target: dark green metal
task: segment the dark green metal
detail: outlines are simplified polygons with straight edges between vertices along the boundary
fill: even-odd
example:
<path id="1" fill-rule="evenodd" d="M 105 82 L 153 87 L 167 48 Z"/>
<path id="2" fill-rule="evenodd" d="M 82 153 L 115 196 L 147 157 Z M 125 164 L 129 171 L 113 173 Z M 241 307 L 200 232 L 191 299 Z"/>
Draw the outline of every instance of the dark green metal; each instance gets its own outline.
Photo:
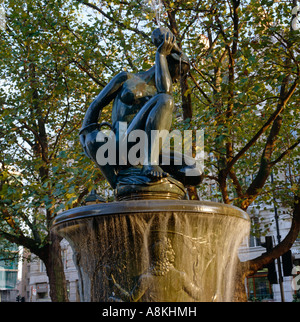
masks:
<path id="1" fill-rule="evenodd" d="M 161 27 L 152 32 L 152 41 L 157 48 L 154 66 L 148 70 L 134 74 L 126 72 L 122 72 L 115 76 L 94 100 L 87 110 L 80 133 L 80 141 L 87 156 L 96 163 L 116 193 L 117 199 L 136 199 L 138 195 L 144 198 L 161 198 L 182 199 L 186 196 L 184 186 L 191 185 L 197 185 L 202 181 L 201 172 L 195 165 L 189 167 L 181 154 L 182 166 L 174 165 L 178 156 L 171 152 L 170 159 L 170 165 L 166 166 L 162 165 L 161 158 L 154 163 L 150 162 L 153 145 L 149 145 L 147 151 L 148 163 L 142 166 L 122 165 L 118 161 L 116 165 L 109 164 L 105 165 L 98 164 L 96 156 L 98 150 L 104 143 L 96 140 L 98 134 L 103 126 L 109 126 L 115 134 L 116 139 L 117 155 L 116 160 L 120 160 L 118 146 L 122 144 L 119 129 L 119 122 L 127 122 L 128 126 L 127 135 L 136 130 L 143 130 L 150 137 L 151 130 L 170 130 L 174 103 L 172 95 L 172 83 L 178 80 L 189 71 L 189 62 L 187 56 L 179 49 L 174 36 L 169 29 Z M 106 122 L 98 124 L 102 109 L 106 106 L 113 101 L 112 116 L 112 125 Z M 188 167 L 196 170 L 195 175 L 187 177 L 184 172 Z M 127 150 L 131 148 L 130 142 Z"/>

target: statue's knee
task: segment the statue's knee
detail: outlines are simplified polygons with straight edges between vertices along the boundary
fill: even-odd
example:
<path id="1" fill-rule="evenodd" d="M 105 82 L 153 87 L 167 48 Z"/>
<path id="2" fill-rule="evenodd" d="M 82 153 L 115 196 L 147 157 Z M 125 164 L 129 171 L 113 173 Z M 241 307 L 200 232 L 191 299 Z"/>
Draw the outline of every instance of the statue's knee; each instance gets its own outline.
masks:
<path id="1" fill-rule="evenodd" d="M 164 93 L 157 94 L 159 95 L 159 100 L 164 107 L 171 110 L 172 111 L 174 107 L 174 100 L 172 96 L 168 94 Z"/>

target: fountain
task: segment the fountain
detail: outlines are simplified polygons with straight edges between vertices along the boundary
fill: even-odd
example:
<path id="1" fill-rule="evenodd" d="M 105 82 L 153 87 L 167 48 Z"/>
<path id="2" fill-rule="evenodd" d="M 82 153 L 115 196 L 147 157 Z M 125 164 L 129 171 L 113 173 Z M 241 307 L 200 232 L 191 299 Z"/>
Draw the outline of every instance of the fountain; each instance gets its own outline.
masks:
<path id="1" fill-rule="evenodd" d="M 168 29 L 161 27 L 152 32 L 152 40 L 157 49 L 155 65 L 149 70 L 135 75 L 123 72 L 114 77 L 90 106 L 85 116 L 80 134 L 80 140 L 86 155 L 96 163 L 114 190 L 116 201 L 75 208 L 58 215 L 53 221 L 52 230 L 69 241 L 74 253 L 74 262 L 78 270 L 81 301 L 98 302 L 141 301 L 145 302 L 232 301 L 234 281 L 237 264 L 239 246 L 249 230 L 249 217 L 244 211 L 232 206 L 210 202 L 186 200 L 185 186 L 199 185 L 202 180 L 202 172 L 197 163 L 190 162 L 192 158 L 171 150 L 166 157 L 159 141 L 151 138 L 151 143 L 147 144 L 140 138 L 139 151 L 136 155 L 137 162 L 129 158 L 132 152 L 138 150 L 132 138 L 134 134 L 144 132 L 146 140 L 155 131 L 170 130 L 174 102 L 172 96 L 172 81 L 180 78 L 189 68 L 188 57 L 177 47 L 175 38 Z M 100 110 L 113 100 L 112 125 L 106 122 L 98 124 Z M 100 129 L 106 125 L 112 130 L 105 136 Z"/>
<path id="2" fill-rule="evenodd" d="M 249 230 L 248 215 L 237 208 L 212 202 L 204 202 L 185 200 L 138 200 L 136 201 L 124 201 L 100 204 L 72 209 L 56 217 L 53 226 L 58 233 L 69 241 L 74 253 L 74 260 L 79 273 L 81 301 L 94 302 L 119 301 L 181 302 L 192 301 L 232 301 L 238 247 Z"/>

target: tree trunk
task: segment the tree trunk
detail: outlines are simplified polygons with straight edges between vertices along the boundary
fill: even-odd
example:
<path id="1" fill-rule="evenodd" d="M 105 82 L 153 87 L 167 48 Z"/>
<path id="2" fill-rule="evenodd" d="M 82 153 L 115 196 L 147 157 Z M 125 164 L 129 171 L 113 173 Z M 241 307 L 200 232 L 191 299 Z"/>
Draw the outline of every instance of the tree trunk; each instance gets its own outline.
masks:
<path id="1" fill-rule="evenodd" d="M 61 238 L 55 234 L 51 232 L 50 235 L 50 242 L 47 248 L 46 255 L 43 260 L 45 264 L 50 286 L 50 295 L 52 302 L 69 302 L 67 291 L 67 287 L 66 282 L 64 271 L 64 266 L 62 261 L 60 241 L 61 241 Z"/>
<path id="2" fill-rule="evenodd" d="M 244 266 L 248 267 L 247 263 L 245 263 L 239 262 L 237 269 L 236 276 L 235 274 L 235 279 L 234 283 L 235 283 L 233 292 L 234 292 L 233 298 L 233 302 L 247 302 L 247 295 L 245 285 L 245 281 L 247 270 Z"/>
<path id="3" fill-rule="evenodd" d="M 267 252 L 260 256 L 251 260 L 239 264 L 238 272 L 236 278 L 235 293 L 234 297 L 236 301 L 246 301 L 247 298 L 244 285 L 246 276 L 254 275 L 257 271 L 261 269 L 272 261 L 278 258 L 290 249 L 297 238 L 299 234 L 300 230 L 300 197 L 295 195 L 294 208 L 292 222 L 291 227 L 289 232 L 283 240 L 275 247 L 271 251 Z"/>

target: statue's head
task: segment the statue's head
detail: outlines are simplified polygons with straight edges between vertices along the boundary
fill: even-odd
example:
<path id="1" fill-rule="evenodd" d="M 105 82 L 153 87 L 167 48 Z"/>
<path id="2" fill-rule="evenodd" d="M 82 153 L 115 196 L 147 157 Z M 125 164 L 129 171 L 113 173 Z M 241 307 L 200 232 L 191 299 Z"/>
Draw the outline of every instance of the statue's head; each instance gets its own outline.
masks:
<path id="1" fill-rule="evenodd" d="M 189 70 L 189 60 L 187 56 L 181 50 L 175 42 L 175 45 L 171 53 L 167 58 L 170 69 L 170 71 L 173 75 L 172 74 L 172 78 L 177 79 L 181 76 L 186 74 Z M 151 39 L 153 44 L 158 48 L 164 40 L 164 36 L 168 33 L 172 34 L 173 35 L 172 33 L 168 28 L 164 27 L 159 27 L 152 32 Z"/>
<path id="2" fill-rule="evenodd" d="M 170 33 L 172 36 L 173 34 L 168 28 L 164 27 L 160 27 L 156 29 L 152 32 L 151 39 L 153 44 L 158 48 L 160 46 L 164 39 L 164 36 L 168 33 Z M 180 51 L 179 48 L 178 51 Z"/>
<path id="3" fill-rule="evenodd" d="M 153 261 L 157 263 L 162 262 L 168 262 L 173 264 L 175 259 L 175 253 L 172 246 L 170 239 L 166 237 L 163 237 L 163 238 L 155 242 L 152 246 L 152 251 Z"/>

